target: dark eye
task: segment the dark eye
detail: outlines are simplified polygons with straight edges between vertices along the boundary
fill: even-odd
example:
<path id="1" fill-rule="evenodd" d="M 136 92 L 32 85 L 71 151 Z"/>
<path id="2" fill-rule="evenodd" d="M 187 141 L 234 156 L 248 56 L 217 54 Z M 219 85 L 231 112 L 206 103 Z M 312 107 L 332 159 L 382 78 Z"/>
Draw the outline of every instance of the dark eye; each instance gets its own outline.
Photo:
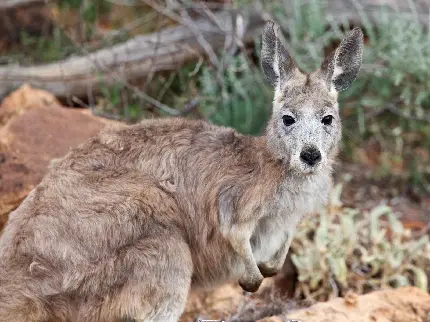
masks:
<path id="1" fill-rule="evenodd" d="M 284 115 L 283 118 L 283 122 L 285 126 L 290 126 L 295 123 L 295 119 L 291 116 L 287 115 Z"/>
<path id="2" fill-rule="evenodd" d="M 333 116 L 332 115 L 328 115 L 326 116 L 322 119 L 322 123 L 325 125 L 331 125 L 331 124 L 333 120 Z"/>

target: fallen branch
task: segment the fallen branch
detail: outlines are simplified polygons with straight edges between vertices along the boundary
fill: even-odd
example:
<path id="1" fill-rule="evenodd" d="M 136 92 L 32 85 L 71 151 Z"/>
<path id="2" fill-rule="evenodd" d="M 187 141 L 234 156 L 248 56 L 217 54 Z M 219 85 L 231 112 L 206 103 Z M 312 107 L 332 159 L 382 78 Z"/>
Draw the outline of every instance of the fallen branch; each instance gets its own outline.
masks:
<path id="1" fill-rule="evenodd" d="M 195 30 L 199 30 L 207 42 L 213 48 L 222 48 L 226 37 L 231 37 L 235 30 L 231 18 L 233 11 L 223 11 L 216 15 L 217 19 L 224 27 L 224 32 L 212 21 L 205 19 L 193 20 L 194 31 L 185 25 L 170 27 L 155 33 L 148 35 L 137 36 L 124 43 L 78 57 L 71 57 L 59 62 L 43 65 L 27 67 L 17 66 L 6 66 L 0 68 L 0 92 L 17 87 L 25 83 L 29 83 L 34 86 L 51 92 L 58 97 L 85 97 L 88 93 L 88 88 L 96 89 L 102 83 L 106 85 L 110 83 L 115 83 L 115 79 L 122 78 L 130 81 L 158 71 L 172 70 L 189 61 L 196 60 L 206 53 L 195 35 Z M 243 41 L 251 41 L 253 36 L 262 28 L 264 21 L 259 12 L 251 12 L 247 15 L 248 19 Z"/>
<path id="2" fill-rule="evenodd" d="M 424 116 L 426 115 L 422 116 L 410 115 L 403 111 L 399 109 L 396 105 L 392 103 L 388 103 L 385 107 L 385 109 L 394 114 L 398 116 L 409 120 L 413 120 L 417 121 L 426 122 L 430 123 L 430 117 Z"/>
<path id="3" fill-rule="evenodd" d="M 224 48 L 229 39 L 235 38 L 237 32 L 233 17 L 235 12 L 227 10 L 211 15 L 211 19 L 206 18 L 195 20 L 183 15 L 168 12 L 160 7 L 158 10 L 180 24 L 149 35 L 138 36 L 124 43 L 117 45 L 88 54 L 84 51 L 82 56 L 75 56 L 55 63 L 37 66 L 26 67 L 15 65 L 0 67 L 0 97 L 5 93 L 25 83 L 47 90 L 60 98 L 86 97 L 91 90 L 96 92 L 101 83 L 108 85 L 116 83 L 118 79 L 123 79 L 129 82 L 149 75 L 159 71 L 174 70 L 186 62 L 196 60 L 204 56 L 209 56 L 212 62 L 216 62 L 217 58 L 212 49 Z M 346 0 L 322 1 L 327 20 L 335 24 L 340 24 L 348 22 L 358 25 L 362 24 L 362 14 L 366 14 L 370 23 L 377 22 L 381 6 L 369 0 Z M 386 3 L 392 13 L 397 6 L 398 13 L 392 15 L 414 15 L 425 24 L 428 23 L 428 10 L 425 6 L 425 0 L 416 0 L 416 12 L 409 9 L 406 1 L 393 0 Z M 245 12 L 246 19 L 243 41 L 250 41 L 262 27 L 264 22 L 260 12 L 256 10 L 252 12 Z M 46 0 L 3 0 L 0 6 L 11 6 L 19 3 L 42 2 Z M 285 0 L 284 5 L 287 12 L 293 9 L 292 0 Z M 150 0 L 140 0 L 145 3 L 154 6 L 158 3 Z M 306 4 L 310 0 L 305 0 L 300 4 Z"/>

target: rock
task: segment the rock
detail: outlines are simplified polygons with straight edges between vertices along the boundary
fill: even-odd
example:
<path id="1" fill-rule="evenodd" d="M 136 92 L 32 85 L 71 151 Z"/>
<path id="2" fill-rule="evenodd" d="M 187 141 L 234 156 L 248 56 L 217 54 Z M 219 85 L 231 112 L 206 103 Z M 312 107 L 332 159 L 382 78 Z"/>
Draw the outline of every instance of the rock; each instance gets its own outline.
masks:
<path id="1" fill-rule="evenodd" d="M 22 87 L 5 98 L 0 107 L 0 230 L 7 219 L 8 213 L 16 208 L 34 186 L 38 184 L 46 172 L 49 163 L 51 159 L 63 156 L 71 148 L 81 143 L 98 132 L 109 121 L 92 116 L 88 110 L 67 108 L 62 107 L 55 97 L 44 91 L 35 89 L 27 85 L 23 85 Z"/>
<path id="2" fill-rule="evenodd" d="M 356 306 L 358 302 L 358 297 L 359 297 L 356 293 L 352 292 L 348 292 L 345 296 L 344 299 L 345 305 L 347 305 Z"/>
<path id="3" fill-rule="evenodd" d="M 288 319 L 293 319 L 300 320 L 304 322 L 404 322 L 408 321 L 412 322 L 426 322 L 430 321 L 430 295 L 423 291 L 413 287 L 405 287 L 405 288 L 385 290 L 379 291 L 364 295 L 358 296 L 350 293 L 346 298 L 337 298 L 328 302 L 315 304 L 309 308 L 296 311 L 292 313 L 288 314 Z"/>
<path id="4" fill-rule="evenodd" d="M 228 285 L 217 288 L 209 292 L 194 293 L 190 298 L 184 314 L 179 322 L 194 322 L 198 319 L 219 319 L 235 321 L 280 322 L 290 321 L 317 322 L 430 322 L 430 295 L 417 288 L 409 287 L 379 291 L 360 296 L 350 291 L 344 298 L 338 298 L 322 303 L 318 303 L 308 308 L 290 311 L 299 305 L 290 299 L 278 299 L 276 293 L 272 296 L 267 296 L 269 290 L 277 286 L 269 278 L 266 287 L 251 296 L 245 296 L 242 290 L 235 285 Z"/>
<path id="5" fill-rule="evenodd" d="M 60 102 L 51 93 L 41 90 L 33 88 L 29 84 L 25 84 L 17 90 L 9 94 L 3 101 L 0 106 L 0 127 L 2 127 L 12 118 L 19 115 L 27 110 L 35 107 L 36 108 L 42 106 L 54 106 L 52 105 L 61 106 Z"/>

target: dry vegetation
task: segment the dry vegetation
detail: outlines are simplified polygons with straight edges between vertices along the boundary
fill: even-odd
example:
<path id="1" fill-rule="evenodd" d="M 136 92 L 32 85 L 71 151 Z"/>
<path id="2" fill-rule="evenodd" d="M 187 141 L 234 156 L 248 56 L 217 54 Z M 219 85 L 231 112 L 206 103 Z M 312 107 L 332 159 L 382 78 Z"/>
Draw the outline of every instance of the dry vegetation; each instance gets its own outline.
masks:
<path id="1" fill-rule="evenodd" d="M 292 260 L 298 272 L 298 283 L 295 296 L 300 299 L 305 299 L 309 301 L 324 301 L 334 297 L 343 296 L 350 291 L 360 294 L 389 287 L 400 287 L 412 285 L 424 290 L 428 289 L 428 281 L 427 276 L 430 272 L 430 249 L 429 236 L 425 233 L 415 234 L 410 230 L 404 228 L 399 218 L 399 214 L 394 213 L 391 208 L 385 205 L 381 205 L 367 211 L 342 207 L 340 199 L 341 186 L 339 184 L 333 192 L 328 208 L 321 211 L 318 215 L 309 217 L 300 224 L 291 248 L 293 253 Z"/>
<path id="2" fill-rule="evenodd" d="M 11 79 L 9 72 L 15 67 L 37 66 L 41 72 L 46 64 L 81 57 L 81 61 L 86 61 L 90 54 L 102 50 L 112 54 L 113 47 L 142 40 L 139 35 L 155 40 L 146 44 L 149 60 L 158 55 L 159 48 L 177 48 L 186 53 L 190 45 L 183 39 L 192 39 L 194 46 L 192 59 L 177 60 L 171 65 L 137 74 L 119 72 L 129 66 L 132 55 L 120 63 L 113 59 L 119 71 L 111 74 L 102 61 L 91 61 L 95 83 L 83 94 L 65 86 L 71 92 L 59 98 L 70 105 L 89 108 L 96 114 L 129 122 L 135 122 L 148 117 L 178 115 L 205 118 L 214 123 L 235 127 L 243 133 L 258 134 L 262 131 L 269 112 L 272 94 L 259 69 L 259 34 L 252 13 L 261 12 L 280 23 L 290 50 L 302 69 L 311 70 L 321 63 L 322 52 L 327 53 L 354 25 L 361 25 L 366 35 L 364 66 L 352 88 L 341 95 L 342 116 L 344 121 L 344 139 L 342 149 L 342 162 L 359 164 L 369 169 L 367 179 L 377 181 L 380 186 L 398 188 L 396 194 L 413 190 L 415 198 L 429 203 L 430 187 L 430 52 L 429 9 L 425 1 L 391 1 L 399 6 L 377 6 L 369 0 L 327 1 L 208 1 L 96 0 L 59 0 L 44 7 L 37 17 L 43 29 L 20 25 L 12 40 L 0 37 L 0 93 L 5 93 L 29 79 Z M 428 288 L 430 249 L 428 230 L 412 231 L 402 226 L 402 216 L 386 205 L 363 210 L 360 204 L 344 207 L 340 200 L 341 186 L 336 187 L 329 207 L 302 222 L 292 246 L 292 259 L 299 275 L 295 298 L 310 301 L 324 301 L 335 296 L 344 296 L 350 289 L 363 294 L 381 288 L 414 285 L 424 290 Z M 161 40 L 164 28 L 180 28 L 186 36 L 172 47 Z M 212 31 L 196 27 L 196 21 L 207 21 Z M 234 317 L 231 321 L 242 321 L 243 315 Z M 220 22 L 220 15 L 228 13 L 227 19 Z M 337 8 L 334 3 L 347 4 Z M 279 310 L 274 307 L 261 309 Z M 57 79 L 62 85 L 65 79 Z M 138 58 L 133 64 L 142 62 Z"/>

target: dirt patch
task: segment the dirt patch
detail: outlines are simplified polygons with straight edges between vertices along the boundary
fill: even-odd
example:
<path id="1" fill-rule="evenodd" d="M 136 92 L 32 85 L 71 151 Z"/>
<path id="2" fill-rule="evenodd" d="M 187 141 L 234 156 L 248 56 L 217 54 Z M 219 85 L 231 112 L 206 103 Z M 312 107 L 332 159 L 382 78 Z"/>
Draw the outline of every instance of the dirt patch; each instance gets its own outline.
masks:
<path id="1" fill-rule="evenodd" d="M 372 177 L 372 170 L 363 164 L 341 163 L 337 165 L 334 173 L 336 182 L 343 182 L 342 201 L 345 207 L 358 208 L 365 210 L 369 210 L 380 204 L 386 204 L 391 207 L 394 211 L 400 215 L 400 219 L 406 228 L 410 229 L 414 232 L 429 233 L 430 223 L 430 195 L 405 182 L 396 182 L 388 179 L 378 180 Z"/>

